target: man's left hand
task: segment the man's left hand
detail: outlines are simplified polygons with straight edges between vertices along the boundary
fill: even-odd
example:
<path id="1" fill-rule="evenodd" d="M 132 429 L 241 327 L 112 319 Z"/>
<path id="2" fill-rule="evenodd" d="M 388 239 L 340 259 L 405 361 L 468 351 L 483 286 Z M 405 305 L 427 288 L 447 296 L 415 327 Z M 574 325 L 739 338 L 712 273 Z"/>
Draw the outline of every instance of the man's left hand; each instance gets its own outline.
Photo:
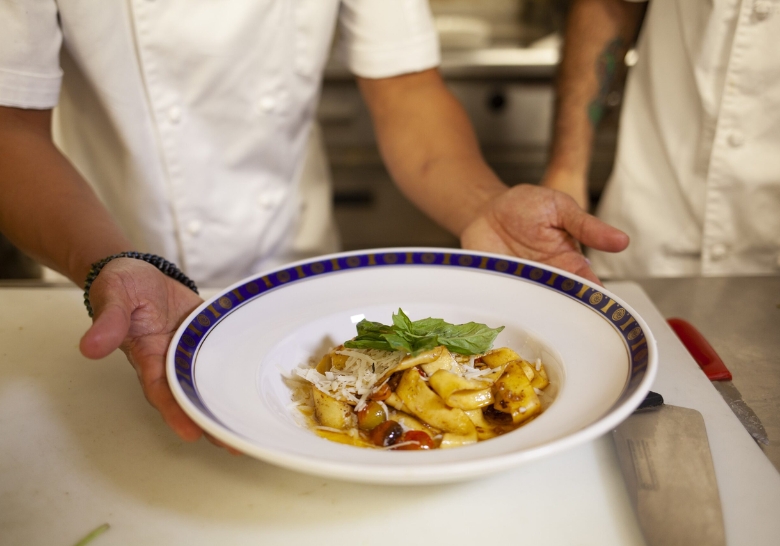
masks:
<path id="1" fill-rule="evenodd" d="M 598 277 L 594 274 L 581 250 L 581 245 L 608 252 L 620 252 L 629 245 L 629 237 L 623 232 L 587 213 L 569 196 L 561 192 L 542 187 L 524 184 L 512 187 L 491 200 L 480 215 L 468 225 L 461 235 L 462 248 L 516 256 L 543 263 L 569 271 L 600 284 Z"/>

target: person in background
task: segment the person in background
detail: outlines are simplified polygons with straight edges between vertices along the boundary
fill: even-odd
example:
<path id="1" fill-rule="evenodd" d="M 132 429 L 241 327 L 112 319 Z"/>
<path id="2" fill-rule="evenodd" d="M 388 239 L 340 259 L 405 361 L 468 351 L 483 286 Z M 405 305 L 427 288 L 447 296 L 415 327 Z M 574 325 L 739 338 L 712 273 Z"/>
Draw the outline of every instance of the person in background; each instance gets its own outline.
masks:
<path id="1" fill-rule="evenodd" d="M 324 171 L 321 151 L 309 139 L 323 72 L 336 26 L 340 29 L 342 51 L 370 110 L 384 160 L 400 189 L 427 214 L 460 237 L 464 247 L 534 258 L 596 280 L 580 251 L 579 243 L 616 252 L 627 246 L 627 236 L 585 213 L 566 194 L 534 186 L 507 188 L 485 164 L 468 119 L 437 73 L 440 50 L 426 1 L 358 0 L 191 2 L 185 0 L 114 2 L 79 0 L 14 0 L 0 3 L 0 196 L 0 230 L 18 247 L 85 289 L 95 319 L 79 345 L 84 356 L 100 359 L 120 347 L 136 370 L 147 399 L 181 438 L 195 441 L 203 432 L 177 405 L 167 385 L 164 362 L 166 349 L 178 324 L 201 302 L 187 276 L 204 285 L 221 286 L 268 267 L 335 249 L 329 191 L 315 175 Z M 133 250 L 156 256 L 122 254 Z"/>
<path id="2" fill-rule="evenodd" d="M 543 185 L 568 193 L 584 208 L 588 208 L 586 176 L 594 130 L 603 111 L 605 97 L 621 74 L 624 57 L 642 25 L 636 50 L 639 57 L 627 80 L 614 169 L 597 209 L 597 216 L 631 236 L 631 246 L 624 252 L 612 255 L 594 250 L 588 254 L 594 271 L 602 277 L 765 275 L 780 273 L 780 65 L 775 57 L 780 37 L 780 2 L 769 0 L 652 0 L 646 5 L 622 0 L 575 0 L 570 7 L 558 84 L 554 143 Z"/>

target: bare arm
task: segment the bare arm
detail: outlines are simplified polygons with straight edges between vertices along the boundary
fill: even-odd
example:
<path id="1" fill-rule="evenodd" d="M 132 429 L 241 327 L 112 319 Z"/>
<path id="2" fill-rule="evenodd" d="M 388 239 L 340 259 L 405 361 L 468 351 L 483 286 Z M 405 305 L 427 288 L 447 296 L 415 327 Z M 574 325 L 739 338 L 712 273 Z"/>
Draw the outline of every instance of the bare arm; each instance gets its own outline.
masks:
<path id="1" fill-rule="evenodd" d="M 50 134 L 51 110 L 27 110 L 0 106 L 0 158 L 0 196 L 0 230 L 16 245 L 28 254 L 48 266 L 64 274 L 79 286 L 83 285 L 91 263 L 111 254 L 132 249 L 130 243 L 113 221 L 88 184 L 54 145 Z"/>
<path id="2" fill-rule="evenodd" d="M 607 96 L 619 79 L 625 77 L 624 56 L 636 38 L 646 4 L 614 0 L 575 0 L 571 6 L 566 28 L 562 58 L 558 74 L 556 93 L 556 111 L 550 161 L 542 185 L 570 194 L 582 208 L 587 208 L 587 173 L 591 157 L 591 149 L 595 130 L 602 117 Z"/>
<path id="3" fill-rule="evenodd" d="M 0 222 L 0 230 L 21 249 L 45 264 L 66 275 L 79 286 L 83 285 L 92 263 L 113 254 L 134 249 L 87 183 L 54 145 L 50 133 L 51 112 L 0 107 Z M 90 358 L 102 358 L 121 347 L 136 371 L 147 399 L 162 415 L 167 424 L 183 439 L 192 441 L 200 438 L 202 431 L 177 405 L 168 387 L 165 374 L 165 354 L 173 333 L 185 316 L 202 301 L 190 290 L 141 260 L 117 259 L 110 262 L 97 277 L 90 290 L 90 300 L 95 313 L 93 324 L 83 337 L 80 344 L 81 353 Z"/>
<path id="4" fill-rule="evenodd" d="M 385 79 L 359 79 L 359 86 L 371 112 L 382 156 L 395 181 L 406 196 L 438 223 L 458 237 L 486 202 L 507 189 L 484 161 L 469 119 L 461 105 L 449 91 L 436 69 Z"/>
<path id="5" fill-rule="evenodd" d="M 581 253 L 579 243 L 606 251 L 620 251 L 629 243 L 626 235 L 588 215 L 569 197 L 559 192 L 536 186 L 522 185 L 510 188 L 502 183 L 484 161 L 471 125 L 462 107 L 446 88 L 436 70 L 392 78 L 358 81 L 371 111 L 382 155 L 394 179 L 406 196 L 436 221 L 459 237 L 464 248 L 513 255 L 555 265 L 597 281 Z"/>

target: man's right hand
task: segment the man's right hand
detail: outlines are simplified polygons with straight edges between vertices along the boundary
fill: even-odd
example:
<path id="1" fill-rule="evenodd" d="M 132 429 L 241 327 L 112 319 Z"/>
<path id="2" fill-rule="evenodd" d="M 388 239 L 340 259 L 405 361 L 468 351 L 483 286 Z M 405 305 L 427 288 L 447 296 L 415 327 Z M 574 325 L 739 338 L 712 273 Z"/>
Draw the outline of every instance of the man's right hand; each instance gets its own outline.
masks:
<path id="1" fill-rule="evenodd" d="M 93 282 L 89 296 L 94 312 L 93 324 L 81 339 L 80 350 L 84 356 L 94 359 L 104 358 L 120 347 L 136 371 L 145 395 L 150 404 L 158 410 L 169 427 L 185 441 L 196 441 L 204 432 L 178 405 L 168 385 L 165 367 L 167 349 L 177 328 L 188 314 L 202 302 L 201 298 L 184 285 L 164 275 L 155 267 L 141 260 L 128 258 L 118 258 L 108 263 Z"/>

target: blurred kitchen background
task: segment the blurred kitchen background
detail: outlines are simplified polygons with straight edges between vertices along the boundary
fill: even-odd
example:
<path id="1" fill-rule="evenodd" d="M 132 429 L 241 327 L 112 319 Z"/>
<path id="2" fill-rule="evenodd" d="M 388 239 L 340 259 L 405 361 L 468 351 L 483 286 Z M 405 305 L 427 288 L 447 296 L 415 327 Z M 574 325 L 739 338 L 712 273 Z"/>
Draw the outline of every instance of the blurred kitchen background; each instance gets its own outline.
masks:
<path id="1" fill-rule="evenodd" d="M 544 171 L 550 143 L 554 103 L 553 88 L 568 0 L 430 0 L 440 37 L 443 57 L 441 71 L 451 90 L 461 100 L 473 123 L 488 163 L 506 184 L 538 183 Z M 368 112 L 349 73 L 334 59 L 326 72 L 318 118 L 322 128 L 332 170 L 336 216 L 345 250 L 389 246 L 458 246 L 457 239 L 419 213 L 396 189 L 382 163 L 375 143 Z M 598 131 L 590 177 L 591 199 L 596 202 L 611 171 L 614 155 L 621 92 L 615 91 L 608 99 L 609 109 Z"/>
<path id="2" fill-rule="evenodd" d="M 463 103 L 474 125 L 488 163 L 507 184 L 538 183 L 543 173 L 550 143 L 554 96 L 553 87 L 563 27 L 569 0 L 430 0 L 441 40 L 443 60 L 441 70 L 452 91 Z M 334 202 L 344 250 L 389 246 L 458 246 L 458 240 L 419 213 L 396 189 L 382 163 L 374 139 L 369 116 L 352 77 L 334 57 L 326 70 L 318 116 L 329 157 L 334 185 Z M 612 168 L 620 101 L 619 89 L 608 98 L 609 109 L 598 131 L 590 177 L 591 199 L 596 202 Z M 0 278 L 38 278 L 42 270 L 36 263 L 22 255 L 0 235 Z"/>

